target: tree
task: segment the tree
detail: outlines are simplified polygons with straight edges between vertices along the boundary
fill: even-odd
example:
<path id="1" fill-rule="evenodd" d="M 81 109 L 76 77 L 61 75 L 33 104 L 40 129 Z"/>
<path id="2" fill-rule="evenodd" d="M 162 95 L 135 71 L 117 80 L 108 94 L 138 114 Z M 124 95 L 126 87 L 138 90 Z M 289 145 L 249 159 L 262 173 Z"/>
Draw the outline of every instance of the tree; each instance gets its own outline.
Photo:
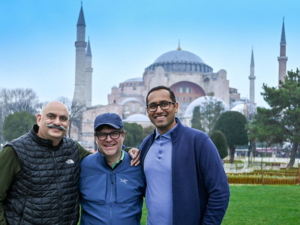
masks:
<path id="1" fill-rule="evenodd" d="M 4 118 L 10 114 L 17 112 L 26 111 L 34 115 L 42 108 L 43 104 L 39 102 L 38 98 L 35 92 L 31 89 L 26 89 L 19 88 L 15 89 L 11 89 L 13 90 L 5 89 L 1 89 L 0 92 L 0 97 L 1 107 Z"/>
<path id="2" fill-rule="evenodd" d="M 7 116 L 4 121 L 3 126 L 3 134 L 4 138 L 6 141 L 10 141 L 28 132 L 32 126 L 36 123 L 36 117 L 28 112 L 26 111 L 22 111 L 20 112 L 16 112 Z"/>
<path id="3" fill-rule="evenodd" d="M 227 144 L 229 145 L 230 153 L 230 163 L 234 163 L 234 157 L 236 145 L 247 145 L 248 141 L 247 135 L 247 131 L 245 128 L 246 123 L 247 125 L 247 121 L 244 115 L 238 112 L 233 111 L 229 111 L 222 114 L 216 123 L 214 130 L 220 130 L 225 136 L 227 140 Z"/>
<path id="4" fill-rule="evenodd" d="M 215 145 L 219 153 L 221 159 L 222 159 L 228 156 L 228 148 L 226 138 L 222 132 L 217 130 L 215 130 L 211 133 L 210 137 L 212 141 Z"/>
<path id="5" fill-rule="evenodd" d="M 267 109 L 258 107 L 257 109 L 257 113 L 254 117 L 252 121 L 248 121 L 246 128 L 249 132 L 248 138 L 252 141 L 258 140 L 259 142 L 266 143 L 266 147 L 269 147 L 274 144 L 282 144 L 285 139 L 284 130 L 286 129 L 280 121 L 282 116 L 278 115 L 273 115 L 272 110 Z"/>
<path id="6" fill-rule="evenodd" d="M 136 123 L 126 123 L 125 121 L 124 125 L 124 129 L 126 133 L 125 139 L 124 141 L 124 145 L 129 147 L 139 147 L 143 140 L 143 130 L 142 126 Z"/>
<path id="7" fill-rule="evenodd" d="M 270 130 L 270 135 L 275 136 L 280 132 L 284 141 L 288 141 L 292 143 L 292 148 L 290 161 L 287 168 L 292 167 L 295 161 L 295 157 L 297 153 L 300 140 L 300 73 L 297 68 L 295 72 L 289 70 L 284 82 L 280 82 L 279 87 L 270 87 L 263 83 L 263 92 L 261 93 L 265 100 L 269 105 L 271 109 L 267 109 L 263 112 L 266 116 L 270 116 L 275 119 L 276 119 L 278 124 L 279 124 L 280 130 L 276 129 L 274 131 Z"/>
<path id="8" fill-rule="evenodd" d="M 3 135 L 3 124 L 4 120 L 9 114 L 13 114 L 15 112 L 27 111 L 31 114 L 35 115 L 41 109 L 43 104 L 39 102 L 38 98 L 35 92 L 31 89 L 24 89 L 20 88 L 8 90 L 10 89 L 0 89 L 0 142 L 2 142 L 3 138 L 2 133 Z"/>
<path id="9" fill-rule="evenodd" d="M 211 132 L 220 116 L 225 110 L 225 109 L 222 102 L 217 99 L 213 97 L 213 93 L 209 94 L 211 95 L 205 97 L 206 102 L 204 102 L 199 106 L 200 116 L 196 110 L 199 107 L 195 107 L 193 113 L 196 113 L 195 117 L 193 114 L 193 116 L 192 127 L 201 130 L 207 133 Z M 193 126 L 194 123 L 194 127 Z"/>
<path id="10" fill-rule="evenodd" d="M 204 131 L 204 128 L 202 126 L 201 121 L 200 106 L 196 106 L 193 111 L 193 116 L 191 121 L 192 127 L 193 128 L 203 131 Z"/>

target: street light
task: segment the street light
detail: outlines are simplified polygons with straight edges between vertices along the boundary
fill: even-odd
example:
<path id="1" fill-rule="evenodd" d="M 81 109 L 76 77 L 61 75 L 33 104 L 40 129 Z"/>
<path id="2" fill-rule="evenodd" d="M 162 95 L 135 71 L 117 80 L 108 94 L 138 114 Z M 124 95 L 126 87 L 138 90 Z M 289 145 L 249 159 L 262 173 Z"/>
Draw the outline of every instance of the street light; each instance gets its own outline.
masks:
<path id="1" fill-rule="evenodd" d="M 250 154 L 251 144 L 249 136 L 251 133 L 250 131 L 247 132 L 248 142 L 248 168 L 250 164 Z"/>

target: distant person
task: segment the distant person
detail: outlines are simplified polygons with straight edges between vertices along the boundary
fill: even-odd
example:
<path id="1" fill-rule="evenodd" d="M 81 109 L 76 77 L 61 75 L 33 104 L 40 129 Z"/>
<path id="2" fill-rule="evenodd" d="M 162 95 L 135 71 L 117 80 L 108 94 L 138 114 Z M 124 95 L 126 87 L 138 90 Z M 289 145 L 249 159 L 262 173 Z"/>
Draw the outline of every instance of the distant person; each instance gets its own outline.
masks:
<path id="1" fill-rule="evenodd" d="M 94 134 L 96 143 L 98 147 L 98 152 L 85 158 L 81 163 L 80 181 L 81 205 L 81 225 L 104 225 L 108 224 L 119 225 L 136 225 L 140 224 L 143 202 L 143 195 L 145 187 L 145 178 L 141 166 L 133 167 L 130 166 L 130 157 L 122 148 L 125 137 L 125 132 L 122 120 L 117 114 L 111 113 L 105 113 L 96 117 L 94 124 Z"/>
<path id="2" fill-rule="evenodd" d="M 37 122 L 28 133 L 8 143 L 0 153 L 0 225 L 32 224 L 51 225 L 49 224 L 77 225 L 79 218 L 79 187 L 80 161 L 90 153 L 75 141 L 65 137 L 70 122 L 68 110 L 65 105 L 57 101 L 53 101 L 45 105 L 40 114 L 37 115 Z"/>
<path id="3" fill-rule="evenodd" d="M 221 224 L 223 218 L 227 209 L 230 195 L 229 186 L 218 151 L 208 136 L 202 132 L 182 125 L 179 119 L 175 117 L 179 106 L 174 94 L 170 89 L 164 86 L 159 86 L 151 89 L 148 93 L 146 100 L 148 116 L 156 128 L 153 133 L 146 138 L 141 145 L 141 161 L 146 178 L 147 184 L 145 197 L 148 211 L 147 225 L 173 224 L 175 225 L 214 224 Z"/>

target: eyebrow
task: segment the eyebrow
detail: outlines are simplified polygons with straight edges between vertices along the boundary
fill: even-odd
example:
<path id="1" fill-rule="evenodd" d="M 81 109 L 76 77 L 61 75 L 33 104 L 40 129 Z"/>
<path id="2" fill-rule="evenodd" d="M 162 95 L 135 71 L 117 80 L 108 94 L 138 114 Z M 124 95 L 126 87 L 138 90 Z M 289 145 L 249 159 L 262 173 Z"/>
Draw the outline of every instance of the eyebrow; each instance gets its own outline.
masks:
<path id="1" fill-rule="evenodd" d="M 46 114 L 46 116 L 49 116 L 47 117 L 52 116 L 57 117 L 57 114 L 53 113 L 49 112 L 51 113 Z M 67 119 L 70 118 L 66 115 L 62 115 L 58 118 L 62 118 Z"/>

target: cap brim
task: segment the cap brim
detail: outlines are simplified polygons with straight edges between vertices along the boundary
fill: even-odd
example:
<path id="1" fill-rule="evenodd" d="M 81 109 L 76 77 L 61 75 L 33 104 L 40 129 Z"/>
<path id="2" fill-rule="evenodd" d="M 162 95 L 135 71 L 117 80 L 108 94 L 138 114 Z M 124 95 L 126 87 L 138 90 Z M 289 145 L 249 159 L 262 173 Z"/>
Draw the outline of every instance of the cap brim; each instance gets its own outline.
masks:
<path id="1" fill-rule="evenodd" d="M 117 125 L 109 123 L 101 123 L 103 124 L 99 124 L 96 128 L 93 129 L 95 130 L 102 125 L 108 125 L 114 127 L 116 129 L 120 129 L 121 127 Z"/>

